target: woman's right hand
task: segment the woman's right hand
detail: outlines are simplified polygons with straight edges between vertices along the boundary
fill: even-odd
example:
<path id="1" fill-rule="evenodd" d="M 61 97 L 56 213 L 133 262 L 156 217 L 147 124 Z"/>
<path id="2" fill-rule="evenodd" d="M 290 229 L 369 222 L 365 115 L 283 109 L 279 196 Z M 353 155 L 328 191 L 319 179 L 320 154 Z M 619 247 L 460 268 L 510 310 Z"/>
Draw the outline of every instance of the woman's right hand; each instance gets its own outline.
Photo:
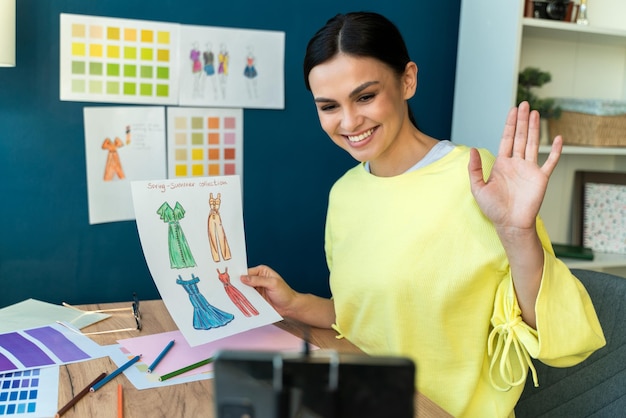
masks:
<path id="1" fill-rule="evenodd" d="M 248 275 L 242 275 L 241 278 L 242 283 L 255 288 L 269 304 L 273 306 L 276 311 L 283 317 L 289 317 L 292 312 L 292 307 L 298 295 L 296 291 L 292 289 L 278 273 L 269 267 L 264 265 L 260 265 L 248 269 Z"/>
<path id="2" fill-rule="evenodd" d="M 244 284 L 254 287 L 271 306 L 283 317 L 291 318 L 316 327 L 325 328 L 330 328 L 335 322 L 335 313 L 333 300 L 309 294 L 305 294 L 297 292 L 291 288 L 279 274 L 269 267 L 264 265 L 260 265 L 248 269 L 248 275 L 242 275 L 240 279 Z"/>

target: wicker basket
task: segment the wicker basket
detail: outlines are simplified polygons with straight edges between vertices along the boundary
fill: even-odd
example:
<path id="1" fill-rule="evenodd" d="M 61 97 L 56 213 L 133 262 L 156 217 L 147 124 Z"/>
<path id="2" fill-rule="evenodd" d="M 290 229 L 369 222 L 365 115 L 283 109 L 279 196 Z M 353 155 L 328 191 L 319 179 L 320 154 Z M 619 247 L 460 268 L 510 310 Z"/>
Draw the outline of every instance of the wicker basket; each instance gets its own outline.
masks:
<path id="1" fill-rule="evenodd" d="M 619 114 L 623 109 L 623 103 L 616 104 L 612 102 L 590 101 L 578 101 L 566 100 L 559 103 L 563 109 L 561 117 L 557 119 L 549 119 L 549 134 L 551 139 L 560 134 L 563 138 L 563 143 L 567 145 L 575 145 L 605 147 L 626 147 L 626 112 Z"/>

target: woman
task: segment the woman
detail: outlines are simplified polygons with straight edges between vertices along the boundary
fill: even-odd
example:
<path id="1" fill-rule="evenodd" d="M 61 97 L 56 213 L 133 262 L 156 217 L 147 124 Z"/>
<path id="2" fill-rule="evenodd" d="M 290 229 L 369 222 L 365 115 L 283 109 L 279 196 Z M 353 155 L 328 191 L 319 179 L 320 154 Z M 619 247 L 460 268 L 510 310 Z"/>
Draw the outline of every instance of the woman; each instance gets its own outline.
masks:
<path id="1" fill-rule="evenodd" d="M 360 163 L 336 182 L 330 193 L 325 244 L 333 300 L 296 292 L 274 271 L 266 266 L 253 267 L 241 281 L 258 289 L 280 314 L 319 327 L 331 327 L 371 355 L 405 355 L 418 364 L 418 389 L 454 416 L 479 417 L 510 417 L 523 388 L 529 367 L 537 384 L 530 356 L 552 365 L 567 366 L 582 361 L 605 343 L 593 306 L 583 286 L 555 256 L 538 214 L 549 178 L 558 161 L 562 146 L 561 137 L 555 138 L 550 155 L 541 167 L 537 163 L 540 116 L 525 103 L 509 111 L 497 159 L 488 152 L 434 139 L 417 129 L 407 103 L 417 88 L 417 65 L 411 61 L 400 33 L 389 20 L 375 13 L 351 13 L 334 17 L 310 40 L 304 62 L 305 82 L 314 99 L 322 128 L 331 139 Z"/>

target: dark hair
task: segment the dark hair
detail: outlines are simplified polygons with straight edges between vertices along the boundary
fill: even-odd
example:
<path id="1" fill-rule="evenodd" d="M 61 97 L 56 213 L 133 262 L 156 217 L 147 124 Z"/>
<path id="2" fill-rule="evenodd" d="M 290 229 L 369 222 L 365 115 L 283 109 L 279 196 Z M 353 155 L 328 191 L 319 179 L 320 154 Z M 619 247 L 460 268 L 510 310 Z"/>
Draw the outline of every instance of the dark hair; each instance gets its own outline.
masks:
<path id="1" fill-rule="evenodd" d="M 382 15 L 372 12 L 352 12 L 345 14 L 339 14 L 328 20 L 324 27 L 318 30 L 308 43 L 303 65 L 305 86 L 310 92 L 309 73 L 314 67 L 331 59 L 339 53 L 343 53 L 359 57 L 369 57 L 377 59 L 387 65 L 399 76 L 405 73 L 406 64 L 411 62 L 406 45 L 399 30 L 392 22 Z M 413 115 L 409 107 L 409 116 L 412 123 L 417 126 Z"/>

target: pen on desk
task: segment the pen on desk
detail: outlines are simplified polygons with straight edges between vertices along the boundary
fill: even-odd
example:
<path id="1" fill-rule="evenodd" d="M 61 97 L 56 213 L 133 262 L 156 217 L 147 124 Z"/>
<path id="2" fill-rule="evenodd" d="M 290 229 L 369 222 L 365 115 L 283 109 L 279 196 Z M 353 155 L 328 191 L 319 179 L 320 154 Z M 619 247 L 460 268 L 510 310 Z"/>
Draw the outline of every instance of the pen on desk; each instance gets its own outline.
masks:
<path id="1" fill-rule="evenodd" d="M 140 359 L 141 355 L 137 355 L 124 364 L 100 381 L 95 384 L 90 388 L 90 392 L 95 392 L 105 384 L 114 378 Z"/>
<path id="2" fill-rule="evenodd" d="M 207 358 L 209 359 L 202 360 L 198 362 L 182 368 L 172 372 L 166 374 L 159 377 L 159 381 L 164 381 L 173 377 L 177 376 L 186 372 L 200 367 L 204 365 L 209 364 L 213 362 L 213 358 Z"/>
<path id="3" fill-rule="evenodd" d="M 59 418 L 70 409 L 83 397 L 89 392 L 91 387 L 103 379 L 104 379 L 107 374 L 106 372 L 103 372 L 95 379 L 90 383 L 82 390 L 78 393 L 64 406 L 56 413 L 55 418 Z"/>
<path id="4" fill-rule="evenodd" d="M 117 417 L 119 418 L 123 418 L 123 388 L 121 383 L 119 383 L 118 386 L 117 408 Z"/>
<path id="5" fill-rule="evenodd" d="M 171 340 L 165 347 L 157 357 L 148 368 L 147 371 L 148 373 L 152 373 L 152 372 L 167 353 L 172 347 L 174 345 L 175 341 L 176 340 Z"/>

